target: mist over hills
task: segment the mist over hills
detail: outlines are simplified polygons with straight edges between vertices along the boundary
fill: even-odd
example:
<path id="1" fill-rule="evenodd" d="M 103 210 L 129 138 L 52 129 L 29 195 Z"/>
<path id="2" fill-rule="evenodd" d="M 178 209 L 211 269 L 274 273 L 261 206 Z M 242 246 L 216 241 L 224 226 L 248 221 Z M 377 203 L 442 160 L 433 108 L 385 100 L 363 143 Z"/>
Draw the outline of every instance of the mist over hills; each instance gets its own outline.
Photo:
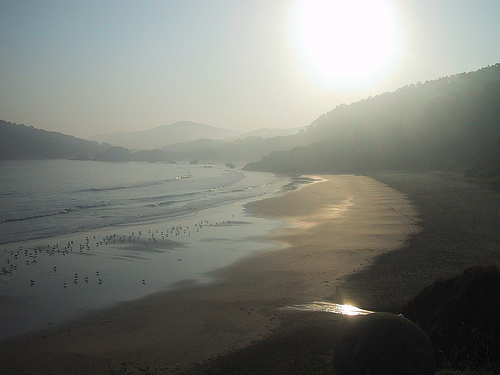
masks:
<path id="1" fill-rule="evenodd" d="M 150 162 L 167 161 L 190 161 L 195 160 L 214 162 L 222 162 L 233 161 L 243 163 L 257 160 L 275 150 L 288 150 L 293 144 L 288 141 L 288 137 L 275 137 L 264 143 L 262 137 L 247 137 L 245 132 L 238 137 L 234 137 L 230 140 L 212 139 L 202 139 L 208 135 L 206 131 L 216 129 L 212 134 L 230 134 L 239 133 L 227 130 L 189 122 L 178 123 L 168 127 L 172 131 L 183 136 L 187 134 L 189 138 L 194 138 L 194 141 L 175 143 L 161 149 L 131 149 L 113 144 L 81 139 L 65 134 L 38 129 L 32 126 L 21 125 L 0 120 L 0 159 L 81 159 L 117 162 L 132 161 L 146 161 Z M 277 133 L 281 134 L 296 133 L 301 129 L 263 129 L 252 133 L 267 136 Z"/>
<path id="2" fill-rule="evenodd" d="M 278 137 L 285 137 L 290 135 L 294 135 L 299 133 L 307 128 L 305 125 L 304 127 L 283 129 L 278 129 L 276 128 L 272 129 L 268 128 L 264 128 L 258 129 L 240 134 L 236 136 L 225 139 L 228 141 L 239 139 L 244 139 L 250 137 L 266 139 Z"/>
<path id="3" fill-rule="evenodd" d="M 500 178 L 500 63 L 474 72 L 458 74 L 422 83 L 408 85 L 395 91 L 364 99 L 348 105 L 343 104 L 313 121 L 307 129 L 264 129 L 249 133 L 241 133 L 192 122 L 182 122 L 140 132 L 123 132 L 93 137 L 109 145 L 0 120 L 0 159 L 32 159 L 53 158 L 86 159 L 109 161 L 184 161 L 248 163 L 244 169 L 288 173 L 350 173 L 379 170 L 447 170 L 458 171 L 472 177 Z M 119 139 L 131 145 L 132 150 L 120 145 Z M 152 142 L 163 147 L 150 149 Z"/>
<path id="4" fill-rule="evenodd" d="M 226 142 L 219 142 L 223 140 L 228 142 L 241 140 L 250 137 L 256 137 L 265 139 L 296 134 L 304 128 L 284 129 L 275 129 L 263 128 L 247 132 L 236 131 L 188 121 L 183 121 L 168 125 L 163 126 L 143 131 L 125 131 L 96 135 L 90 138 L 91 140 L 108 143 L 113 145 L 138 150 L 145 150 L 160 149 L 170 152 L 181 152 L 186 155 L 191 147 L 194 151 L 199 150 L 201 144 L 205 144 L 205 149 L 211 143 L 216 149 Z M 250 161 L 256 159 L 251 157 L 246 157 L 242 160 Z M 262 157 L 262 154 L 258 154 L 258 158 Z"/>
<path id="5" fill-rule="evenodd" d="M 240 132 L 188 121 L 182 121 L 170 125 L 166 125 L 143 131 L 125 131 L 96 135 L 90 138 L 90 140 L 109 143 L 115 146 L 119 146 L 138 150 L 159 149 L 177 143 L 195 141 L 201 139 L 212 139 L 217 140 L 237 136 L 243 132 Z"/>
<path id="6" fill-rule="evenodd" d="M 108 146 L 57 132 L 53 132 L 35 128 L 32 126 L 21 125 L 10 122 L 0 120 L 0 160 L 13 159 L 92 159 L 96 154 L 105 150 Z"/>
<path id="7" fill-rule="evenodd" d="M 216 162 L 225 162 L 229 161 L 233 162 L 246 163 L 257 160 L 273 151 L 280 150 L 288 150 L 295 146 L 302 145 L 302 139 L 294 136 L 303 132 L 305 128 L 281 129 L 273 129 L 263 128 L 221 140 L 207 139 L 199 139 L 195 141 L 175 143 L 161 149 L 169 160 L 196 160 Z"/>
<path id="8" fill-rule="evenodd" d="M 162 150 L 169 160 L 193 160 L 219 162 L 225 162 L 229 161 L 233 162 L 246 163 L 257 160 L 274 151 L 279 150 L 283 151 L 288 150 L 295 146 L 302 145 L 302 139 L 290 134 L 289 136 L 279 136 L 265 139 L 261 137 L 252 136 L 244 138 L 239 138 L 230 141 L 224 140 L 207 140 L 207 139 L 184 143 L 174 144 L 167 147 Z"/>
<path id="9" fill-rule="evenodd" d="M 303 145 L 288 151 L 275 151 L 258 162 L 248 164 L 244 169 L 291 173 L 346 173 L 376 170 L 410 170 L 421 169 L 462 171 L 471 176 L 500 177 L 500 63 L 471 73 L 463 73 L 426 82 L 406 86 L 394 92 L 386 93 L 347 105 L 341 105 L 321 116 L 301 135 Z"/>

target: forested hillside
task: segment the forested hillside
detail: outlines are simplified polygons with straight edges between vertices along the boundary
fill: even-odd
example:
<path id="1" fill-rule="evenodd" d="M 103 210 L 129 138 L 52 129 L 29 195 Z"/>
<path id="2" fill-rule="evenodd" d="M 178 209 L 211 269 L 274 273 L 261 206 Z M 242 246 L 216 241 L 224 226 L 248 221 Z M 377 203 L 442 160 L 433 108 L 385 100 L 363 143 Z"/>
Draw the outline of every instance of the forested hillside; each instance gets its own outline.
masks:
<path id="1" fill-rule="evenodd" d="M 140 160 L 145 161 L 179 161 L 242 162 L 262 160 L 245 165 L 245 169 L 289 173 L 348 173 L 379 170 L 445 170 L 460 171 L 471 177 L 500 177 L 500 63 L 471 73 L 464 73 L 435 80 L 406 86 L 394 92 L 386 93 L 347 105 L 343 104 L 316 119 L 306 130 L 294 135 L 269 138 L 253 137 L 232 140 L 199 139 L 199 134 L 192 134 L 196 141 L 173 144 L 159 150 L 140 150 L 134 152 L 118 147 L 104 151 L 111 146 L 31 127 L 0 120 L 0 159 L 38 159 L 49 158 L 90 159 L 112 161 Z"/>
<path id="2" fill-rule="evenodd" d="M 65 134 L 38 129 L 32 126 L 20 125 L 10 122 L 0 120 L 0 159 L 90 159 L 97 153 L 103 151 L 106 147 L 96 142 L 81 139 Z"/>
<path id="3" fill-rule="evenodd" d="M 480 175 L 486 177 L 498 176 L 500 161 L 500 63 L 471 73 L 465 73 L 404 87 L 394 92 L 373 97 L 348 105 L 341 105 L 316 119 L 302 136 L 305 146 L 297 147 L 290 151 L 273 152 L 258 162 L 247 165 L 245 169 L 281 172 L 331 172 L 338 173 L 386 169 L 408 170 L 417 169 L 461 170 L 473 176 Z"/>

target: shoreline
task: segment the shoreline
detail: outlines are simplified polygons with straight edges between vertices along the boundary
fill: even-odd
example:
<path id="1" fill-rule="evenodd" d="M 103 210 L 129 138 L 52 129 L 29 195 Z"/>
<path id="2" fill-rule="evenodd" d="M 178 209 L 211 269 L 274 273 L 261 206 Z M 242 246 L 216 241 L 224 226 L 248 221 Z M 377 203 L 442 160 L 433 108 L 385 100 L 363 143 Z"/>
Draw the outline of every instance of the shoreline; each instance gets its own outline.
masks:
<path id="1" fill-rule="evenodd" d="M 246 210 L 253 215 L 285 221 L 289 223 L 266 238 L 267 241 L 286 245 L 259 252 L 213 273 L 215 280 L 207 285 L 189 285 L 173 291 L 160 293 L 91 314 L 58 329 L 27 336 L 0 344 L 2 355 L 9 359 L 9 366 L 2 369 L 6 373 L 44 368 L 55 373 L 91 367 L 93 373 L 109 373 L 110 363 L 116 368 L 125 362 L 136 368 L 147 366 L 168 371 L 181 370 L 232 350 L 242 349 L 269 336 L 281 326 L 288 313 L 278 310 L 287 305 L 327 299 L 345 277 L 370 265 L 375 256 L 401 248 L 409 236 L 418 230 L 415 210 L 402 194 L 368 177 L 346 175 L 342 176 L 323 176 L 320 181 L 281 195 L 247 204 Z M 31 354 L 28 361 L 22 355 L 27 349 Z"/>
<path id="2" fill-rule="evenodd" d="M 9 168 L 19 171 L 18 175 L 13 176 L 12 184 L 2 185 L 6 200 L 1 212 L 0 229 L 0 246 L 11 243 L 37 240 L 42 241 L 48 238 L 95 231 L 122 225 L 133 225 L 160 220 L 174 222 L 187 215 L 240 200 L 253 199 L 271 194 L 280 189 L 289 179 L 284 180 L 271 173 L 244 171 L 238 168 L 229 168 L 221 164 L 204 164 L 185 166 L 160 163 L 145 163 L 140 174 L 133 170 L 139 165 L 131 164 L 87 163 L 72 165 L 76 161 L 64 160 L 46 160 L 38 169 L 35 164 L 28 163 L 18 166 L 14 160 Z M 55 175 L 42 191 L 28 184 L 34 172 L 41 181 L 47 176 Z M 95 175 L 95 179 L 86 179 L 86 175 Z M 9 194 L 14 189 L 19 189 L 18 194 Z M 109 174 L 117 173 L 113 178 L 109 180 Z M 52 194 L 56 199 L 45 199 Z M 21 200 L 22 195 L 30 198 Z"/>
<path id="3" fill-rule="evenodd" d="M 397 312 L 410 299 L 436 280 L 456 276 L 468 268 L 475 266 L 500 266 L 500 191 L 496 185 L 439 172 L 389 173 L 378 172 L 370 176 L 400 191 L 412 201 L 418 209 L 422 230 L 418 235 L 411 237 L 404 247 L 397 251 L 382 255 L 376 259 L 373 266 L 363 272 L 349 275 L 338 292 L 333 294 L 330 298 L 340 298 L 347 295 L 356 303 L 364 303 L 367 308 L 372 310 Z"/>
<path id="4" fill-rule="evenodd" d="M 7 267 L 7 273 L 1 275 L 0 298 L 2 305 L 0 320 L 9 322 L 0 333 L 0 341 L 52 326 L 58 326 L 74 320 L 89 312 L 109 308 L 118 303 L 133 301 L 158 292 L 175 290 L 179 285 L 211 282 L 212 278 L 210 271 L 226 266 L 251 253 L 272 247 L 274 245 L 259 240 L 256 235 L 259 231 L 266 231 L 281 224 L 270 220 L 249 217 L 243 208 L 247 199 L 207 209 L 200 213 L 177 217 L 175 221 L 159 219 L 40 239 L 12 243 L 3 245 L 0 259 Z M 228 238 L 240 245 L 234 249 Z M 9 265 L 13 268 L 9 273 Z"/>
<path id="5" fill-rule="evenodd" d="M 369 267 L 348 275 L 327 299 L 334 302 L 348 299 L 356 305 L 372 310 L 399 313 L 405 304 L 433 282 L 458 275 L 472 267 L 500 267 L 500 190 L 497 185 L 437 172 L 378 172 L 369 176 L 399 191 L 417 207 L 421 232 L 411 237 L 399 249 L 377 256 Z M 270 338 L 233 353 L 229 353 L 206 362 L 184 374 L 195 375 L 219 373 L 226 374 L 244 374 L 250 368 L 254 373 L 277 374 L 302 373 L 330 373 L 333 365 L 334 349 L 343 327 L 349 322 L 350 317 L 320 312 L 290 312 Z"/>

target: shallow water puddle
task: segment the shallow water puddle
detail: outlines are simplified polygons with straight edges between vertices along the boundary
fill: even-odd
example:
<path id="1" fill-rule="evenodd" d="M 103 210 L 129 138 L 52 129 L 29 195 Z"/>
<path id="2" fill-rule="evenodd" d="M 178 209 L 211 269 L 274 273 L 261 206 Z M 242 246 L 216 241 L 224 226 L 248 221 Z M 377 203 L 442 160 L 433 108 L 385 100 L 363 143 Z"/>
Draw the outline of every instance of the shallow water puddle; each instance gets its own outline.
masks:
<path id="1" fill-rule="evenodd" d="M 359 315 L 364 315 L 374 313 L 373 311 L 366 310 L 353 306 L 349 304 L 339 304 L 327 302 L 321 302 L 316 301 L 309 303 L 282 307 L 281 310 L 313 311 L 320 312 L 326 312 L 338 314 L 343 315 L 348 315 L 352 316 Z"/>

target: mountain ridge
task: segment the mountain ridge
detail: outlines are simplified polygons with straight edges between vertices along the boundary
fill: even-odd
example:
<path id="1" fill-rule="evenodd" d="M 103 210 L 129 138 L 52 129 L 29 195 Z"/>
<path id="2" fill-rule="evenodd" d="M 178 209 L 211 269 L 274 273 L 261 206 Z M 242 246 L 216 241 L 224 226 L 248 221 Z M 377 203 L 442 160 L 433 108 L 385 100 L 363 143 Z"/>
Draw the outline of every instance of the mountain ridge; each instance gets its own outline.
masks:
<path id="1" fill-rule="evenodd" d="M 498 146 L 500 139 L 500 63 L 472 72 L 462 73 L 404 87 L 392 92 L 370 97 L 348 105 L 343 104 L 317 118 L 301 136 L 303 145 L 288 151 L 276 151 L 264 157 L 258 162 L 249 163 L 244 169 L 288 173 L 348 173 L 379 170 L 454 170 L 466 173 L 473 177 L 500 177 L 500 155 Z"/>
<path id="2" fill-rule="evenodd" d="M 49 131 L 21 124 L 0 120 L 0 160 L 16 159 L 18 160 L 41 159 L 74 159 L 91 160 L 95 154 L 103 151 L 107 146 L 88 140 L 81 139 L 73 136 L 57 132 Z"/>
<path id="3" fill-rule="evenodd" d="M 161 126 L 145 130 L 133 131 L 123 131 L 101 134 L 90 137 L 89 140 L 108 143 L 117 146 L 125 147 L 133 149 L 159 149 L 175 143 L 194 141 L 200 139 L 223 139 L 241 134 L 241 132 L 189 121 L 180 121 L 175 123 Z"/>
<path id="4" fill-rule="evenodd" d="M 266 138 L 242 133 L 232 140 L 203 138 L 203 134 L 192 134 L 193 141 L 175 143 L 173 135 L 169 138 L 170 144 L 162 149 L 132 151 L 125 152 L 120 145 L 111 150 L 103 152 L 117 143 L 103 144 L 29 126 L 0 121 L 0 159 L 76 158 L 115 161 L 137 160 L 150 161 L 174 161 L 239 162 L 248 163 L 244 169 L 288 173 L 356 173 L 379 170 L 452 170 L 461 172 L 470 177 L 500 177 L 500 63 L 473 72 L 463 73 L 434 80 L 405 86 L 393 92 L 389 92 L 348 104 L 342 104 L 315 119 L 305 130 L 295 129 L 296 134 Z M 180 122 L 167 129 L 185 133 L 187 129 L 218 129 L 212 126 L 188 122 Z M 165 126 L 149 130 L 158 138 Z"/>
<path id="5" fill-rule="evenodd" d="M 304 127 L 286 129 L 276 128 L 262 128 L 246 132 L 241 131 L 237 131 L 189 121 L 176 122 L 176 123 L 139 131 L 121 131 L 101 134 L 90 137 L 89 140 L 108 143 L 116 146 L 125 147 L 133 149 L 166 149 L 172 146 L 205 140 L 211 140 L 218 141 L 223 140 L 229 142 L 244 139 L 250 137 L 259 137 L 263 139 L 292 135 L 299 133 Z M 142 137 L 142 141 L 137 139 Z"/>

